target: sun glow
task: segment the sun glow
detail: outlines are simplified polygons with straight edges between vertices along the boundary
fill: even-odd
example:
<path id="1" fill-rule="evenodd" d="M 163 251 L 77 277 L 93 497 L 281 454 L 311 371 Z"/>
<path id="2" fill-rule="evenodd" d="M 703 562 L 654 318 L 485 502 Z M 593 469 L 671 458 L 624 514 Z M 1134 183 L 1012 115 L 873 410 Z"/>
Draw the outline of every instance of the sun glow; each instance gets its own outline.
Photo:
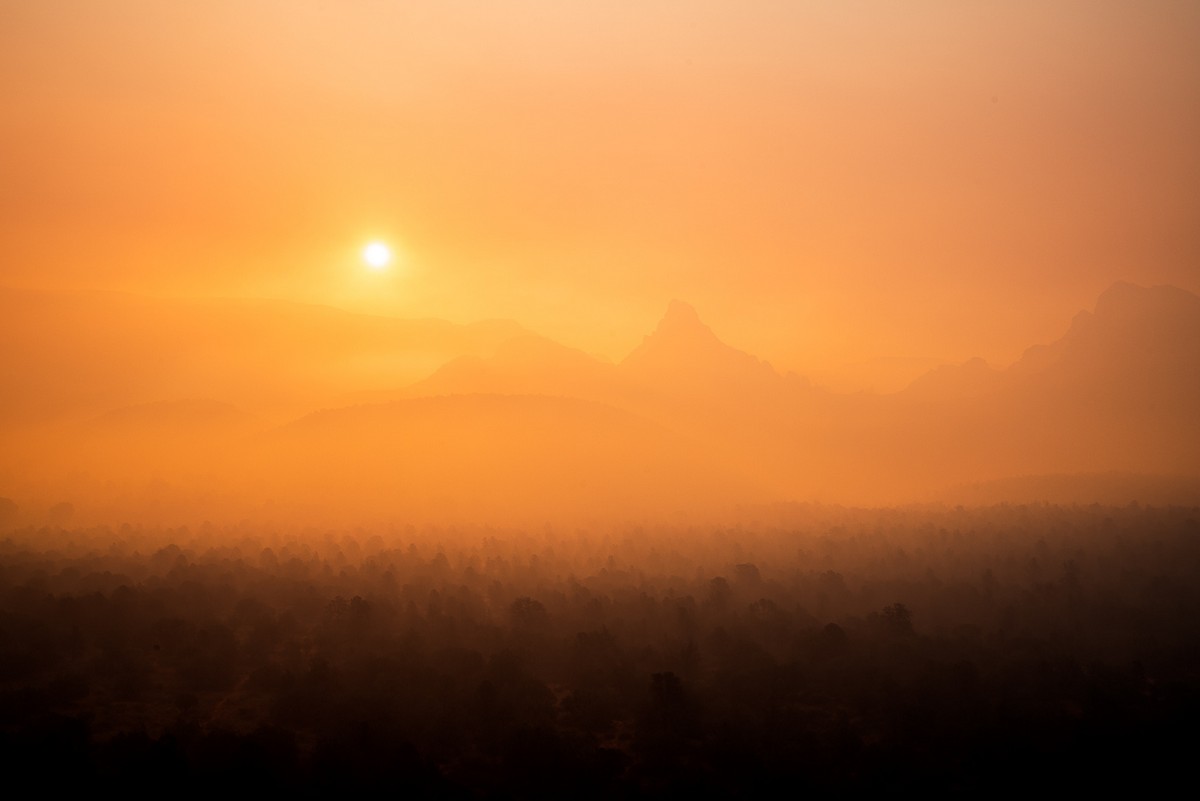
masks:
<path id="1" fill-rule="evenodd" d="M 368 244 L 362 251 L 362 259 L 371 270 L 380 271 L 386 268 L 391 262 L 393 257 L 391 249 L 385 244 L 381 242 L 376 241 Z"/>

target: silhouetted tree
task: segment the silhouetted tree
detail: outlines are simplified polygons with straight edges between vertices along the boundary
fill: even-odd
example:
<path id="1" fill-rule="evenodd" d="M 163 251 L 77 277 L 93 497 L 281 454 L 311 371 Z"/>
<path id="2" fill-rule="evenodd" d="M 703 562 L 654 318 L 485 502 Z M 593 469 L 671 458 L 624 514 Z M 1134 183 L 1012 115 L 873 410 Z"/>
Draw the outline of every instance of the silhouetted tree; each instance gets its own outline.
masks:
<path id="1" fill-rule="evenodd" d="M 912 622 L 912 614 L 908 607 L 901 603 L 894 603 L 882 609 L 882 620 L 885 631 L 901 635 L 910 635 L 914 633 Z"/>
<path id="2" fill-rule="evenodd" d="M 510 606 L 510 615 L 514 623 L 519 626 L 526 626 L 539 625 L 546 622 L 547 616 L 545 607 L 541 602 L 527 596 L 515 599 Z"/>

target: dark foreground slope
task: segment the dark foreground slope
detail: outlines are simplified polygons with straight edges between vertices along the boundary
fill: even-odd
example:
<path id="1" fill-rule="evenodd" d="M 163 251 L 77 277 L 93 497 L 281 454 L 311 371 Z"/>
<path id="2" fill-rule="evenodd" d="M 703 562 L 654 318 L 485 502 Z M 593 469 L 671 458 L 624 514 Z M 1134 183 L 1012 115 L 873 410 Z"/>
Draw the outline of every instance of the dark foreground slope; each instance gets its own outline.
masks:
<path id="1" fill-rule="evenodd" d="M 777 791 L 857 794 L 876 791 L 947 794 L 1106 789 L 1154 793 L 1187 774 L 1200 698 L 1200 509 L 1004 506 L 975 510 L 764 509 L 756 523 L 737 528 L 576 531 L 431 530 L 284 533 L 258 530 L 19 530 L 0 542 L 0 753 L 9 782 L 30 778 L 47 791 L 67 787 L 175 794 L 287 789 L 301 795 L 364 792 L 446 797 L 754 797 Z"/>

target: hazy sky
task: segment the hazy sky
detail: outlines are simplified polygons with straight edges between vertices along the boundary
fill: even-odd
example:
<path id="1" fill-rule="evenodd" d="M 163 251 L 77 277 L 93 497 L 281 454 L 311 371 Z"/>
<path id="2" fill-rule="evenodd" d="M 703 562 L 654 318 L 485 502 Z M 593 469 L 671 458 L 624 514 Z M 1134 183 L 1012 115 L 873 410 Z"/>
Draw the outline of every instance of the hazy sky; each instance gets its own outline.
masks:
<path id="1" fill-rule="evenodd" d="M 267 295 L 411 317 L 510 317 L 568 344 L 619 359 L 651 329 L 673 296 L 690 301 L 724 338 L 785 368 L 820 373 L 843 364 L 890 357 L 1013 360 L 1030 343 L 1052 339 L 1113 280 L 1200 287 L 1200 2 L 790 2 L 487 0 L 472 2 L 125 0 L 4 0 L 0 19 L 0 285 L 108 287 L 171 295 Z M 364 271 L 357 253 L 372 236 L 392 242 L 403 260 L 383 276 Z"/>

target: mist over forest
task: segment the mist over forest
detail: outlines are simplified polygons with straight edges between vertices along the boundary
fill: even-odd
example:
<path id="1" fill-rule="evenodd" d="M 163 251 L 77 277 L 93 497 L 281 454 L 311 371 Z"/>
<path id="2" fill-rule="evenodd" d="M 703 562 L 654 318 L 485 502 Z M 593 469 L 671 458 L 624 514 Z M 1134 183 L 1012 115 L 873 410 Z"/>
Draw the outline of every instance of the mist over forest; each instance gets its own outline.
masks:
<path id="1" fill-rule="evenodd" d="M 0 422 L 0 745 L 9 773 L 49 788 L 207 793 L 231 787 L 312 795 L 378 791 L 461 798 L 662 797 L 689 793 L 751 798 L 780 791 L 829 793 L 1162 790 L 1186 778 L 1200 670 L 1200 298 L 1177 288 L 1115 285 L 1065 326 L 1065 333 L 1003 368 L 978 360 L 934 369 L 897 394 L 836 393 L 725 344 L 689 304 L 673 301 L 656 329 L 620 363 L 606 362 L 507 322 L 408 321 L 284 303 L 170 301 L 115 293 L 1 292 L 0 328 L 15 367 Z"/>
<path id="2" fill-rule="evenodd" d="M 797 505 L 758 510 L 756 517 L 732 526 L 632 525 L 604 530 L 397 527 L 372 531 L 238 526 L 17 529 L 0 541 L 0 741 L 10 775 L 53 789 L 210 792 L 232 787 L 316 795 L 363 791 L 462 797 L 655 797 L 685 793 L 751 798 L 781 790 L 843 794 L 878 792 L 1162 791 L 1186 781 L 1198 703 L 1200 513 L 1194 508 L 1023 505 L 866 509 Z"/>

